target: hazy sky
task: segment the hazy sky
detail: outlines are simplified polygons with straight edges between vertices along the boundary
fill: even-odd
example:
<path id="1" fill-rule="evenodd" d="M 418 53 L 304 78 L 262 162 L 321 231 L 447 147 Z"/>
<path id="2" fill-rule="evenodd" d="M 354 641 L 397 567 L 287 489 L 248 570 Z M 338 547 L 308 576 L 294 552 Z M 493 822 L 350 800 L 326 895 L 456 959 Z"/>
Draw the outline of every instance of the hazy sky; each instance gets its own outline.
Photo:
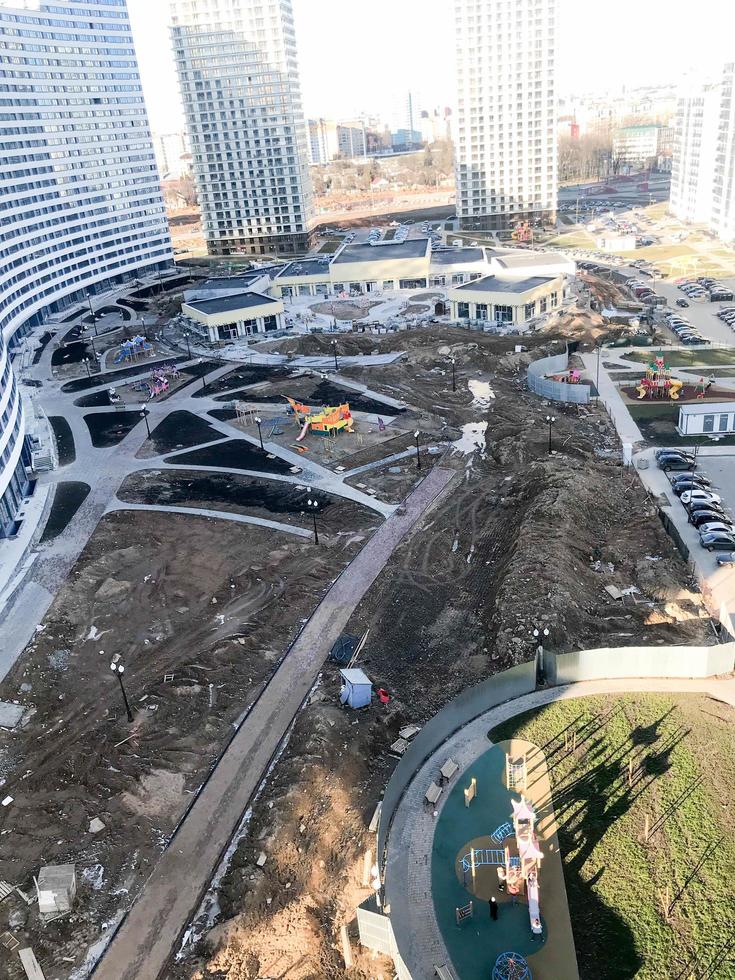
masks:
<path id="1" fill-rule="evenodd" d="M 453 88 L 453 0 L 293 0 L 298 42 L 304 105 L 307 116 L 345 117 L 362 110 L 384 115 L 410 87 L 424 106 L 451 104 Z M 603 6 L 586 0 L 560 0 L 560 21 L 558 33 L 559 93 L 601 91 L 657 82 L 677 81 L 687 70 L 710 70 L 735 57 L 735 4 L 730 0 L 633 0 L 616 0 Z M 182 127 L 183 120 L 167 27 L 168 0 L 128 0 L 146 99 L 154 132 L 172 132 Z"/>

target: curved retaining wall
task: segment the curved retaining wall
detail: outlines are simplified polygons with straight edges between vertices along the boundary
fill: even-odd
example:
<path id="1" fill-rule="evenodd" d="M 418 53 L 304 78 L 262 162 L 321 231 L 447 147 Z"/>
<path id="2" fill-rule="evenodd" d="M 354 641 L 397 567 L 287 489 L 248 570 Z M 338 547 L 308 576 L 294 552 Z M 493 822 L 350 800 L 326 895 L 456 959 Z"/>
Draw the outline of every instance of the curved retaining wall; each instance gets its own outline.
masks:
<path id="1" fill-rule="evenodd" d="M 538 395 L 553 401 L 586 404 L 590 401 L 592 387 L 582 384 L 571 384 L 551 380 L 545 375 L 558 373 L 566 370 L 568 366 L 569 354 L 566 352 L 537 360 L 529 365 L 527 371 L 527 382 L 529 389 Z"/>
<path id="2" fill-rule="evenodd" d="M 550 652 L 545 653 L 546 675 L 551 685 L 564 685 L 586 680 L 618 678 L 663 677 L 700 678 L 732 672 L 735 665 L 735 642 L 718 645 L 698 647 L 675 646 L 661 647 L 602 648 L 556 655 Z M 377 840 L 377 857 L 382 867 L 388 834 L 395 809 L 416 772 L 431 755 L 456 731 L 489 709 L 534 691 L 536 686 L 536 663 L 531 661 L 501 672 L 467 689 L 441 709 L 422 729 L 410 745 L 394 770 L 387 784 L 382 803 Z"/>

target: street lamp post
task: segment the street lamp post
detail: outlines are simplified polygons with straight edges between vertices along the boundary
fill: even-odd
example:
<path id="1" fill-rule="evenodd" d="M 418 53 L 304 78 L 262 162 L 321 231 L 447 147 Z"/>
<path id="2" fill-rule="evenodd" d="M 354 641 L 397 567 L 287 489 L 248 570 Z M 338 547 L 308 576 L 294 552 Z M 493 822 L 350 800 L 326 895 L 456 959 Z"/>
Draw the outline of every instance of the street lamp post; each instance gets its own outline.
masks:
<path id="1" fill-rule="evenodd" d="M 151 433 L 148 421 L 148 416 L 149 412 L 145 407 L 140 414 L 143 419 L 145 423 L 147 434 L 147 436 L 150 440 Z"/>
<path id="2" fill-rule="evenodd" d="M 420 434 L 419 430 L 414 431 L 414 436 L 416 443 L 416 447 L 417 469 L 420 470 L 421 468 L 421 464 L 419 444 L 419 440 Z"/>
<path id="3" fill-rule="evenodd" d="M 186 341 L 188 358 L 191 359 L 190 340 L 190 332 L 186 330 L 184 334 Z"/>
<path id="4" fill-rule="evenodd" d="M 551 454 L 552 450 L 552 426 L 556 420 L 554 416 L 546 415 L 546 421 L 548 424 L 549 429 L 548 436 L 548 453 Z"/>
<path id="5" fill-rule="evenodd" d="M 126 709 L 128 722 L 132 723 L 134 720 L 133 716 L 123 683 L 122 676 L 124 672 L 124 666 L 116 659 L 111 663 L 110 667 L 113 672 L 117 676 Z"/>
<path id="6" fill-rule="evenodd" d="M 336 340 L 332 340 L 331 343 L 333 352 L 335 367 L 335 371 L 339 370 L 338 364 L 337 353 L 337 344 Z"/>
<path id="7" fill-rule="evenodd" d="M 90 379 L 91 377 L 91 373 L 89 365 L 89 358 L 83 358 L 83 362 L 86 368 L 87 374 Z"/>
<path id="8" fill-rule="evenodd" d="M 94 336 L 90 336 L 90 341 L 92 352 L 96 359 L 97 355 L 97 354 L 94 342 Z"/>
<path id="9" fill-rule="evenodd" d="M 451 360 L 452 374 L 452 391 L 456 393 L 456 358 L 452 356 Z"/>
<path id="10" fill-rule="evenodd" d="M 599 398 L 599 386 L 600 364 L 601 349 L 601 345 L 598 341 L 597 352 L 596 379 L 596 387 L 598 396 Z"/>
<path id="11" fill-rule="evenodd" d="M 94 312 L 91 301 L 91 293 L 87 293 L 88 304 L 90 312 L 92 324 L 96 337 L 97 335 L 97 331 L 96 322 L 97 318 Z"/>
<path id="12" fill-rule="evenodd" d="M 262 419 L 257 416 L 254 419 L 258 429 L 259 438 L 261 450 L 264 451 L 264 446 L 263 442 L 261 424 L 262 426 Z"/>
<path id="13" fill-rule="evenodd" d="M 313 518 L 314 538 L 314 542 L 317 546 L 319 543 L 317 524 L 317 518 L 316 518 L 318 507 L 318 500 L 307 499 L 307 505 Z"/>
<path id="14" fill-rule="evenodd" d="M 549 629 L 545 628 L 542 630 L 535 628 L 532 632 L 533 637 L 536 644 L 536 671 L 538 681 L 543 682 L 545 674 L 544 659 L 544 644 L 549 635 Z"/>

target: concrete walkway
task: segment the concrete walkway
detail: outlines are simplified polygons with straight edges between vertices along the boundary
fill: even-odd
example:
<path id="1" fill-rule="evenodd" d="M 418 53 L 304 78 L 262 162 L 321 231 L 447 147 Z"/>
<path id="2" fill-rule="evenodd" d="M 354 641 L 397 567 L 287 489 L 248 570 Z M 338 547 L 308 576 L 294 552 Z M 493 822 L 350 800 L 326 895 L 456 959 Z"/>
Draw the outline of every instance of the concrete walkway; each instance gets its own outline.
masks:
<path id="1" fill-rule="evenodd" d="M 449 484 L 456 472 L 435 467 L 406 501 L 405 510 L 388 519 L 333 584 L 244 720 L 115 936 L 95 973 L 96 980 L 156 980 L 164 968 L 178 939 L 198 905 L 219 860 L 292 721 L 309 692 L 330 649 L 345 627 L 352 613 L 385 566 L 397 546 Z"/>
<path id="2" fill-rule="evenodd" d="M 127 510 L 148 511 L 199 516 L 212 519 L 219 519 L 258 526 L 305 538 L 312 538 L 312 530 L 266 519 L 243 515 L 235 512 L 205 509 L 201 508 L 141 504 L 113 501 L 107 506 L 105 513 Z"/>
<path id="3" fill-rule="evenodd" d="M 486 735 L 491 728 L 526 711 L 560 700 L 600 694 L 619 694 L 631 692 L 683 693 L 706 693 L 735 707 L 735 679 L 683 679 L 645 678 L 590 681 L 560 687 L 543 689 L 497 706 L 469 723 L 445 742 L 417 772 L 396 810 L 388 841 L 384 879 L 386 900 L 390 907 L 390 916 L 400 953 L 412 977 L 421 980 L 434 976 L 434 965 L 451 963 L 435 917 L 431 888 L 431 857 L 436 820 L 424 804 L 424 794 L 442 764 L 450 757 L 458 763 L 461 773 L 454 779 L 463 779 L 462 773 L 491 746 Z M 435 808 L 440 814 L 446 797 L 444 793 Z"/>

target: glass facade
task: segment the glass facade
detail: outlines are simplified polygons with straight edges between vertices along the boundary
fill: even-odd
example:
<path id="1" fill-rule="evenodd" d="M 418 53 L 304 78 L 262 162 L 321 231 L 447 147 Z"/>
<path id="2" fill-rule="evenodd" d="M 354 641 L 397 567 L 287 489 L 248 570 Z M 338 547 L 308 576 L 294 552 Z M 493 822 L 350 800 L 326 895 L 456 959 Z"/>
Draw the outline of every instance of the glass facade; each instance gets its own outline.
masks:
<path id="1" fill-rule="evenodd" d="M 24 445 L 22 405 L 19 392 L 12 369 L 9 353 L 0 335 L 0 538 L 5 537 L 12 533 L 16 516 L 29 486 L 24 465 L 30 461 Z"/>

